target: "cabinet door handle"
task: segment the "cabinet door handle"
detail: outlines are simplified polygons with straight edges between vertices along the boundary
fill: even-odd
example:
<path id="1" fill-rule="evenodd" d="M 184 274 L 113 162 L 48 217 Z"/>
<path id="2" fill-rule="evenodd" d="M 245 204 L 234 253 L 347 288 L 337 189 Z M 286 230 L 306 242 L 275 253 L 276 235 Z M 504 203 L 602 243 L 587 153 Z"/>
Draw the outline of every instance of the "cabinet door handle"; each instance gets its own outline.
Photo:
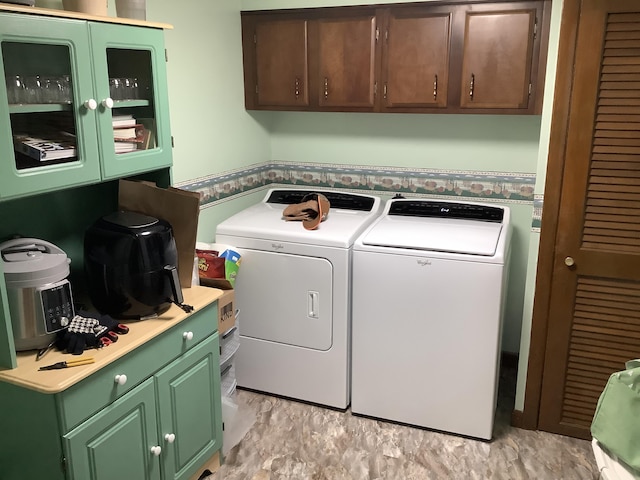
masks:
<path id="1" fill-rule="evenodd" d="M 437 75 L 434 75 L 433 90 L 433 97 L 435 101 L 437 98 L 438 77 Z"/>
<path id="2" fill-rule="evenodd" d="M 102 101 L 101 103 L 104 108 L 109 109 L 113 108 L 114 102 L 112 98 L 108 97 L 103 100 Z"/>
<path id="3" fill-rule="evenodd" d="M 169 443 L 173 443 L 175 440 L 175 434 L 171 433 L 168 433 L 167 435 L 166 433 L 164 437 L 168 444 Z"/>
<path id="4" fill-rule="evenodd" d="M 327 99 L 328 97 L 328 78 L 326 77 L 324 77 L 324 98 Z"/>
<path id="5" fill-rule="evenodd" d="M 471 74 L 470 87 L 469 94 L 470 100 L 473 100 L 474 94 L 475 75 L 473 73 Z"/>
<path id="6" fill-rule="evenodd" d="M 188 340 L 192 340 L 194 335 L 193 336 L 193 332 L 189 331 L 183 333 L 183 339 Z"/>
<path id="7" fill-rule="evenodd" d="M 97 103 L 95 99 L 89 99 L 84 102 L 84 106 L 89 110 L 96 110 L 97 108 Z"/>
<path id="8" fill-rule="evenodd" d="M 160 446 L 156 445 L 157 446 L 152 446 L 150 450 L 151 452 L 154 456 L 158 456 L 161 454 L 162 450 L 162 449 Z"/>
<path id="9" fill-rule="evenodd" d="M 294 86 L 294 90 L 296 99 L 298 99 L 298 98 L 300 94 L 300 81 L 298 77 L 295 78 Z"/>
<path id="10" fill-rule="evenodd" d="M 126 374 L 120 374 L 115 376 L 114 381 L 119 385 L 125 385 L 128 379 Z"/>
<path id="11" fill-rule="evenodd" d="M 387 84 L 386 81 L 383 87 L 383 98 L 386 99 L 387 99 Z"/>

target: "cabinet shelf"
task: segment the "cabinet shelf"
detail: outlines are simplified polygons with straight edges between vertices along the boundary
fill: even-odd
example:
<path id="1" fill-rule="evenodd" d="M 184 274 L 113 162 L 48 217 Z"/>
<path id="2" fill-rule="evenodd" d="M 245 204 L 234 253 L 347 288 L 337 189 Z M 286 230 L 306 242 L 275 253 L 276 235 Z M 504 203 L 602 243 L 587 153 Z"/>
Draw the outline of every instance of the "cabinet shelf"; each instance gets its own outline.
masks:
<path id="1" fill-rule="evenodd" d="M 140 99 L 136 99 L 134 100 L 118 100 L 114 101 L 114 109 L 118 108 L 131 107 L 145 107 L 150 105 L 150 102 L 148 100 Z"/>
<path id="2" fill-rule="evenodd" d="M 71 111 L 72 107 L 71 104 L 56 104 L 9 104 L 9 114 L 20 113 L 45 113 L 56 112 Z"/>
<path id="3" fill-rule="evenodd" d="M 39 113 L 62 112 L 67 112 L 72 110 L 72 105 L 69 103 L 50 103 L 45 104 L 9 104 L 9 114 L 20 113 Z M 143 99 L 136 99 L 134 100 L 118 100 L 114 101 L 113 109 L 131 107 L 147 107 L 151 104 L 149 100 Z"/>

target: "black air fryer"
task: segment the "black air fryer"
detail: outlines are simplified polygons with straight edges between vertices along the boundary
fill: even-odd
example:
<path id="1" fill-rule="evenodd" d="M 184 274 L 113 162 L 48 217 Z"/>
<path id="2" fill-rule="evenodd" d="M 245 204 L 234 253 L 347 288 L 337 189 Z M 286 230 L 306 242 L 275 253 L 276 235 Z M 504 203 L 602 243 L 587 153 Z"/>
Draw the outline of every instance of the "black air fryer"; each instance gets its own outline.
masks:
<path id="1" fill-rule="evenodd" d="M 120 211 L 102 217 L 86 231 L 84 241 L 84 265 L 89 295 L 96 309 L 115 318 L 130 319 L 139 319 L 160 315 L 171 307 L 172 300 L 181 305 L 183 301 L 177 270 L 178 254 L 171 226 L 167 221 L 134 212 Z"/>

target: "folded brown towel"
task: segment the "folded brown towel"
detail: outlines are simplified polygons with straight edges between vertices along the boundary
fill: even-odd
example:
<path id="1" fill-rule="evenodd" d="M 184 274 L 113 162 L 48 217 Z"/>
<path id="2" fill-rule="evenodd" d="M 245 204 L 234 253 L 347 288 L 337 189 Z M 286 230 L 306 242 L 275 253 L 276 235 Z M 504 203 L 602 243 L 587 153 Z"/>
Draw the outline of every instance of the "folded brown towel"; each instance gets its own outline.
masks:
<path id="1" fill-rule="evenodd" d="M 300 203 L 287 206 L 283 212 L 283 216 L 286 221 L 302 221 L 304 228 L 308 230 L 312 230 L 317 228 L 319 224 L 327 218 L 330 207 L 330 203 L 326 197 L 319 193 L 311 193 L 304 196 Z"/>

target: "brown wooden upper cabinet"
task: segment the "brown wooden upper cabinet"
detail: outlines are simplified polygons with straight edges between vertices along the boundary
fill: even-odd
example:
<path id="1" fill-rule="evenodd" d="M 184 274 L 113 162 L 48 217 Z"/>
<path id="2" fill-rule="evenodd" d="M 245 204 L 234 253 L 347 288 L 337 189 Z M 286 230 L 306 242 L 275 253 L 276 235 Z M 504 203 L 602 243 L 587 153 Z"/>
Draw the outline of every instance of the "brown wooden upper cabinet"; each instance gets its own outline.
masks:
<path id="1" fill-rule="evenodd" d="M 452 12 L 450 8 L 392 9 L 385 14 L 383 21 L 385 25 L 382 46 L 382 95 L 381 108 L 386 111 L 405 108 L 445 108 L 448 104 L 449 64 L 452 21 Z"/>
<path id="2" fill-rule="evenodd" d="M 307 21 L 302 19 L 289 20 L 283 19 L 266 19 L 255 25 L 255 58 L 256 66 L 255 93 L 257 106 L 262 107 L 291 106 L 309 106 L 307 39 L 308 32 Z"/>
<path id="3" fill-rule="evenodd" d="M 361 10 L 344 14 L 334 9 L 324 9 L 324 16 L 310 15 L 307 10 L 284 13 L 277 11 L 242 14 L 245 91 L 246 109 L 291 110 L 364 111 L 373 111 L 375 99 L 375 65 L 377 24 L 375 9 Z"/>
<path id="4" fill-rule="evenodd" d="M 532 60 L 537 42 L 538 17 L 542 14 L 536 2 L 526 4 L 514 4 L 481 6 L 465 12 L 464 39 L 462 57 L 462 89 L 460 97 L 460 106 L 465 109 L 529 109 L 531 103 L 535 80 L 532 75 L 532 70 L 537 67 Z"/>
<path id="5" fill-rule="evenodd" d="M 522 114 L 541 114 L 551 0 L 541 0 L 521 2 L 503 1 L 465 3 L 457 0 L 421 3 L 242 12 L 245 101 L 246 109 L 327 111 Z"/>
<path id="6" fill-rule="evenodd" d="M 322 19 L 318 21 L 318 55 L 319 81 L 318 101 L 320 108 L 332 108 L 345 109 L 362 107 L 372 111 L 374 105 L 375 95 L 374 61 L 376 38 L 376 20 L 374 14 L 362 17 Z"/>

